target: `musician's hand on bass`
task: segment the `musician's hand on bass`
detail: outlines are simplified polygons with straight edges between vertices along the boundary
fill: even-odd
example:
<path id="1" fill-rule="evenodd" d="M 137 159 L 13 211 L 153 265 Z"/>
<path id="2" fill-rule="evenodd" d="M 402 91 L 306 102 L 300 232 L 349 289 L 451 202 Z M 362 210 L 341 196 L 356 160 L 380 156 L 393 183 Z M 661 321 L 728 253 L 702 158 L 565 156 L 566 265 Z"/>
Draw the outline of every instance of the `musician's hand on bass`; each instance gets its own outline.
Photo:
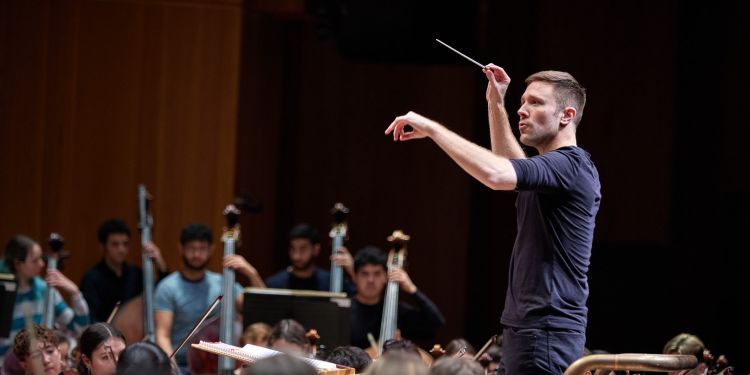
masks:
<path id="1" fill-rule="evenodd" d="M 49 286 L 60 289 L 71 295 L 74 295 L 80 293 L 78 286 L 64 275 L 57 269 L 49 269 L 45 278 L 45 280 Z"/>

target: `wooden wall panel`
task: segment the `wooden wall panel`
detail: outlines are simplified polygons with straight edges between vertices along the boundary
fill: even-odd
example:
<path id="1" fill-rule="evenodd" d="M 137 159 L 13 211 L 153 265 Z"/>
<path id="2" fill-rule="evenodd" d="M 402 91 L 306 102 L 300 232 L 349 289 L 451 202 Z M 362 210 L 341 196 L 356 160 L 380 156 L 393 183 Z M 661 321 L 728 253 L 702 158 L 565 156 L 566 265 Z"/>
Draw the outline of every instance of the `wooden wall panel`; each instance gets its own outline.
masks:
<path id="1" fill-rule="evenodd" d="M 74 258 L 69 261 L 66 272 L 75 282 L 101 257 L 95 234 L 100 222 L 110 217 L 124 217 L 135 233 L 137 216 L 136 186 L 144 182 L 155 197 L 153 209 L 155 216 L 154 238 L 173 270 L 182 263 L 175 249 L 181 227 L 190 222 L 204 222 L 212 227 L 218 239 L 223 222 L 220 210 L 233 198 L 236 124 L 242 8 L 240 1 L 89 1 L 60 2 L 44 1 L 16 1 L 0 4 L 2 31 L 0 49 L 0 135 L 6 144 L 2 149 L 0 238 L 5 241 L 15 233 L 26 233 L 41 241 L 53 230 L 62 233 Z M 139 262 L 139 246 L 133 246 L 130 261 Z M 212 260 L 212 268 L 219 269 L 220 256 Z M 140 242 L 136 232 L 132 240 Z"/>

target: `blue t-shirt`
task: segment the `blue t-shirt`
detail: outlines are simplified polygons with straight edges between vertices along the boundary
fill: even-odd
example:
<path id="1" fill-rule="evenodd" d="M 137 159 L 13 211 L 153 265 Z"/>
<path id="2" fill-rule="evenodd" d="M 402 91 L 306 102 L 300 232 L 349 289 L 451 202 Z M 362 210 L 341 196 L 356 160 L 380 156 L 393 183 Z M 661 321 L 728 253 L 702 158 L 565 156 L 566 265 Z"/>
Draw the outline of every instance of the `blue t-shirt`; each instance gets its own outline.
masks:
<path id="1" fill-rule="evenodd" d="M 601 197 L 598 171 L 585 150 L 571 145 L 530 158 L 511 161 L 517 175 L 517 235 L 510 261 L 509 280 L 501 323 L 506 326 L 521 328 L 546 328 L 569 329 L 585 333 L 587 318 L 588 272 L 596 215 L 599 209 Z"/>
<path id="2" fill-rule="evenodd" d="M 205 311 L 223 291 L 223 275 L 206 270 L 204 278 L 195 281 L 186 279 L 180 272 L 174 272 L 168 276 L 157 285 L 154 298 L 154 310 L 159 311 L 168 311 L 174 313 L 171 333 L 171 340 L 173 347 L 179 344 L 197 322 Z M 187 357 L 186 344 L 175 356 L 177 365 L 187 365 Z M 235 283 L 234 294 L 235 299 L 241 295 L 242 289 L 239 284 Z M 221 311 L 220 305 L 213 310 L 211 317 Z M 222 303 L 227 302 L 223 299 Z"/>

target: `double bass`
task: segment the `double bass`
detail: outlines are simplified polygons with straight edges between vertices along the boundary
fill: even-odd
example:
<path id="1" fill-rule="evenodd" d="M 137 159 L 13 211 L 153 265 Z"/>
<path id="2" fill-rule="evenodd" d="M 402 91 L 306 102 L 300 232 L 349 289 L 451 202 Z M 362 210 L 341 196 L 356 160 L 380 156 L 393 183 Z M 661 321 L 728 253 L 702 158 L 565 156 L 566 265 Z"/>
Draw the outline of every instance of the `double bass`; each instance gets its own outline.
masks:
<path id="1" fill-rule="evenodd" d="M 64 239 L 57 233 L 52 232 L 48 241 L 51 250 L 47 257 L 47 270 L 54 270 L 58 269 L 59 262 L 67 255 L 62 249 L 64 245 Z M 54 329 L 54 288 L 48 287 L 45 292 L 41 324 L 51 329 Z"/>
<path id="2" fill-rule="evenodd" d="M 234 333 L 235 301 L 236 296 L 234 294 L 235 275 L 234 270 L 224 266 L 223 271 L 223 294 L 225 299 L 221 306 L 221 314 L 219 338 L 219 342 L 230 343 L 234 343 L 237 337 Z M 240 226 L 238 222 L 240 211 L 233 204 L 229 204 L 224 211 L 227 222 L 227 227 L 224 231 L 222 238 L 224 245 L 224 257 L 230 256 L 235 254 L 235 245 L 239 242 L 240 236 Z M 219 357 L 218 370 L 218 374 L 231 374 L 235 368 L 233 359 L 225 356 Z"/>
<path id="3" fill-rule="evenodd" d="M 383 346 L 386 341 L 394 339 L 401 340 L 400 334 L 397 328 L 399 288 L 398 282 L 389 280 L 386 287 L 380 334 L 377 344 L 377 352 L 373 353 L 369 347 L 367 351 L 373 358 L 377 358 L 381 356 L 383 351 Z M 397 268 L 403 268 L 407 252 L 407 244 L 411 237 L 400 230 L 396 230 L 387 239 L 391 246 L 387 259 L 387 272 Z M 431 355 L 422 349 L 417 347 L 421 358 L 428 366 L 432 364 L 433 358 Z"/>
<path id="4" fill-rule="evenodd" d="M 112 325 L 120 330 L 128 343 L 144 340 L 155 343 L 155 332 L 153 303 L 154 287 L 154 270 L 153 261 L 148 253 L 143 251 L 141 255 L 142 259 L 142 270 L 143 290 L 142 295 L 131 299 L 121 307 L 116 307 L 116 314 L 112 319 Z M 141 234 L 141 243 L 144 248 L 152 239 L 153 217 L 150 210 L 150 202 L 152 198 L 144 184 L 138 186 L 139 227 Z"/>
<path id="5" fill-rule="evenodd" d="M 386 293 L 384 299 L 384 303 L 378 347 L 377 355 L 378 357 L 382 354 L 384 341 L 396 338 L 398 310 L 399 286 L 397 282 L 389 280 L 386 287 Z M 402 268 L 405 260 L 406 254 L 407 244 L 411 237 L 400 230 L 395 230 L 392 235 L 388 237 L 388 242 L 391 243 L 392 247 L 388 254 L 387 261 L 387 271 L 389 272 L 396 268 Z"/>
<path id="6" fill-rule="evenodd" d="M 336 256 L 339 252 L 338 249 L 342 247 L 347 236 L 348 227 L 346 221 L 346 217 L 350 210 L 338 201 L 331 210 L 331 214 L 333 218 L 333 224 L 329 235 L 332 239 L 332 254 Z M 337 293 L 341 293 L 343 290 L 343 271 L 342 267 L 334 262 L 331 262 L 330 281 L 330 292 Z"/>
<path id="7" fill-rule="evenodd" d="M 227 267 L 223 267 L 222 301 L 219 314 L 209 318 L 190 340 L 191 344 L 203 341 L 214 342 L 218 341 L 232 345 L 236 345 L 241 335 L 242 325 L 235 313 L 235 304 L 236 296 L 234 292 L 235 276 L 234 270 Z M 194 348 L 192 344 L 188 349 L 188 366 L 190 374 L 231 374 L 240 364 L 235 364 L 235 360 L 226 356 L 220 356 Z M 240 241 L 240 225 L 238 221 L 241 211 L 233 204 L 228 204 L 223 212 L 227 221 L 227 225 L 222 235 L 222 241 L 224 245 L 224 257 L 235 254 L 235 250 Z"/>
<path id="8" fill-rule="evenodd" d="M 154 271 L 153 262 L 149 254 L 142 252 L 143 294 L 143 340 L 155 343 L 154 313 L 153 304 L 154 282 Z M 153 218 L 149 209 L 149 195 L 144 184 L 138 186 L 139 208 L 139 227 L 141 231 L 141 243 L 144 248 L 151 240 L 151 231 L 153 224 Z"/>

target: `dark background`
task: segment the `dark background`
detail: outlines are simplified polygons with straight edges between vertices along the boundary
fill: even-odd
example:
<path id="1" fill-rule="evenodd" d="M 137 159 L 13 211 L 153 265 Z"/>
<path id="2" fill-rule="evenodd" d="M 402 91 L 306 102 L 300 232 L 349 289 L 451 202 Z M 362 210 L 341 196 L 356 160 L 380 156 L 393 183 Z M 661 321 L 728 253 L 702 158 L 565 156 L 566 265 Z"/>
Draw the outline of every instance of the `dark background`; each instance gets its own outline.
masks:
<path id="1" fill-rule="evenodd" d="M 491 191 L 470 178 L 429 140 L 395 144 L 382 133 L 394 117 L 413 110 L 436 120 L 480 145 L 489 146 L 485 98 L 486 79 L 478 68 L 433 41 L 437 37 L 481 62 L 502 65 L 513 79 L 506 98 L 512 125 L 526 76 L 543 69 L 568 70 L 588 89 L 588 100 L 577 143 L 591 153 L 600 173 L 603 198 L 598 218 L 590 272 L 588 347 L 613 352 L 659 353 L 668 339 L 683 331 L 697 334 L 715 354 L 726 354 L 742 375 L 750 370 L 746 351 L 748 286 L 746 234 L 750 228 L 748 99 L 748 6 L 740 2 L 461 1 L 185 0 L 12 0 L 0 2 L 0 234 L 4 239 L 19 231 L 42 241 L 52 230 L 62 233 L 75 257 L 70 259 L 65 272 L 75 281 L 100 258 L 94 230 L 106 217 L 125 217 L 135 230 L 137 183 L 146 183 L 155 197 L 155 239 L 173 270 L 179 267 L 180 257 L 174 250 L 181 226 L 192 221 L 208 222 L 218 232 L 222 224 L 221 210 L 233 195 L 247 193 L 264 205 L 262 213 L 242 216 L 244 246 L 239 250 L 265 277 L 287 266 L 286 233 L 295 222 L 308 221 L 325 234 L 332 223 L 327 211 L 339 200 L 351 208 L 349 248 L 354 251 L 368 244 L 386 247 L 385 238 L 396 228 L 411 234 L 408 270 L 416 285 L 434 300 L 448 318 L 436 341 L 443 344 L 461 335 L 478 347 L 498 331 L 515 228 L 514 193 Z M 330 241 L 326 241 L 319 265 L 329 267 Z M 219 256 L 214 256 L 211 269 L 219 270 Z M 131 251 L 131 262 L 139 262 L 139 251 Z"/>

